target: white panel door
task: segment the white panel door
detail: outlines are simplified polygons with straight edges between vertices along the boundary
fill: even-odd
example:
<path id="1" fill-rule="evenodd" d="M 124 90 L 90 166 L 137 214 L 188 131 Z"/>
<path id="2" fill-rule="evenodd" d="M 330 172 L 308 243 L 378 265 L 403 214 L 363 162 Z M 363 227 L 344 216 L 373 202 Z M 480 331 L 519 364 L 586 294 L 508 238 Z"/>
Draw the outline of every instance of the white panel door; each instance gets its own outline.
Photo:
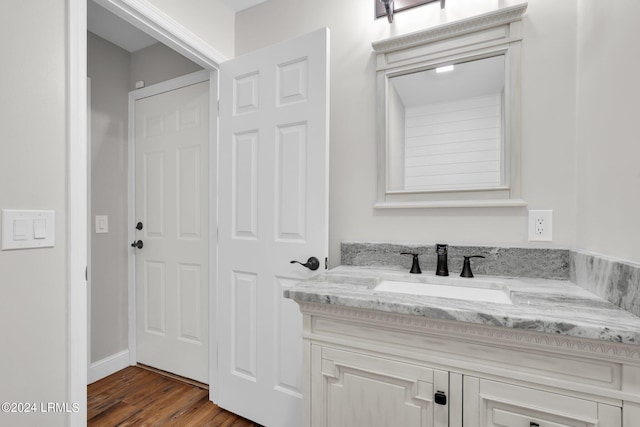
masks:
<path id="1" fill-rule="evenodd" d="M 223 63 L 221 69 L 220 126 L 218 292 L 219 366 L 219 405 L 265 426 L 282 427 L 302 425 L 301 369 L 302 365 L 301 316 L 295 303 L 282 297 L 283 290 L 323 269 L 328 249 L 328 30 L 324 29 Z M 292 259 L 305 262 L 312 256 L 320 260 L 320 269 L 314 272 L 298 264 L 291 264 Z"/>
<path id="2" fill-rule="evenodd" d="M 138 362 L 208 384 L 208 151 L 209 129 L 209 82 L 203 82 L 135 101 L 135 219 L 142 223 L 142 230 L 136 230 L 136 239 L 143 242 L 142 248 L 136 248 L 136 313 L 137 318 L 136 353 Z"/>

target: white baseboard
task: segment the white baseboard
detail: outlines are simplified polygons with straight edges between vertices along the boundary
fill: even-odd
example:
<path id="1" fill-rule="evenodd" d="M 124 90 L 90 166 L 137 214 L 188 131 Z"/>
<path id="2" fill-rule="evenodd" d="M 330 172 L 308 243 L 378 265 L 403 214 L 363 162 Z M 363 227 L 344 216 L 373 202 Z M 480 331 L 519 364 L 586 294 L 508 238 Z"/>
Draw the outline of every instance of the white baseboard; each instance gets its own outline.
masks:
<path id="1" fill-rule="evenodd" d="M 130 366 L 129 354 L 129 350 L 124 350 L 114 354 L 91 364 L 88 371 L 88 384 L 95 382 L 127 367 Z"/>

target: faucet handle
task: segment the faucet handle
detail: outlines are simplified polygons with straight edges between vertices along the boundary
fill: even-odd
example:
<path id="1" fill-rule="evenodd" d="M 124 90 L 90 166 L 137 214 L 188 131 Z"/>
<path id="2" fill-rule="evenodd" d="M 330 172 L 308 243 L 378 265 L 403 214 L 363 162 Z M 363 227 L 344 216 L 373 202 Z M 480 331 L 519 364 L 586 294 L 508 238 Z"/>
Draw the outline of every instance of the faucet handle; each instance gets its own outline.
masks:
<path id="1" fill-rule="evenodd" d="M 478 255 L 473 255 L 471 256 L 464 256 L 463 267 L 462 271 L 460 275 L 461 277 L 470 278 L 474 277 L 470 265 L 470 258 L 485 258 L 484 256 Z"/>
<path id="2" fill-rule="evenodd" d="M 413 261 L 410 273 L 415 274 L 421 274 L 422 272 L 419 264 L 418 253 L 402 252 L 399 254 L 404 255 L 409 255 L 413 256 Z"/>

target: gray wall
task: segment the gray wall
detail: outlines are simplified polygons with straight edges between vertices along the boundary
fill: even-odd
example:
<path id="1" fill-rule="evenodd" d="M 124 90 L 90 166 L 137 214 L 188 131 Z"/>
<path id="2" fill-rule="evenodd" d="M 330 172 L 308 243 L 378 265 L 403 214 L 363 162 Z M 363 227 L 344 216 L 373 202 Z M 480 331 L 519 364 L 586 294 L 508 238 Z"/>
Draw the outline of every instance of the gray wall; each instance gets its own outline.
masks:
<path id="1" fill-rule="evenodd" d="M 485 12 L 521 1 L 500 0 L 448 2 L 444 11 L 435 3 L 395 14 L 392 26 L 383 19 L 373 21 L 372 1 L 345 2 L 330 0 L 323 2 L 299 2 L 295 0 L 272 0 L 236 14 L 236 51 L 237 55 L 325 26 L 331 29 L 331 119 L 330 258 L 332 266 L 339 262 L 339 242 L 344 241 L 387 241 L 448 242 L 454 244 L 496 244 L 526 247 L 577 247 L 640 263 L 640 246 L 628 236 L 640 236 L 637 214 L 640 210 L 638 159 L 640 154 L 633 117 L 640 91 L 637 75 L 640 70 L 640 59 L 632 53 L 633 41 L 640 36 L 640 29 L 633 20 L 640 12 L 639 2 L 619 1 L 613 5 L 592 1 L 530 1 L 523 22 L 522 73 L 522 196 L 528 203 L 528 208 L 469 208 L 453 209 L 375 210 L 376 157 L 375 152 L 375 63 L 370 42 Z M 553 209 L 553 244 L 529 243 L 527 232 L 528 209 Z M 276 25 L 264 16 L 278 16 Z"/>
<path id="2" fill-rule="evenodd" d="M 91 79 L 91 194 L 90 225 L 91 253 L 90 362 L 95 362 L 127 348 L 128 327 L 127 256 L 128 252 L 127 231 L 128 106 L 128 98 L 130 75 L 130 53 L 93 34 L 88 32 L 88 74 Z M 109 223 L 108 233 L 95 234 L 95 215 L 108 215 Z"/>
<path id="3" fill-rule="evenodd" d="M 131 53 L 130 84 L 131 91 L 135 88 L 135 82 L 140 81 L 144 81 L 146 86 L 159 83 L 173 78 L 201 70 L 201 67 L 185 58 L 171 49 L 160 43 L 145 48 Z"/>
<path id="4" fill-rule="evenodd" d="M 132 53 L 126 51 L 93 34 L 88 32 L 88 74 L 91 79 L 91 206 L 90 218 L 91 246 L 90 363 L 98 362 L 128 348 L 128 254 L 130 250 L 128 239 L 128 95 L 137 80 L 144 80 L 147 86 L 199 70 L 200 67 L 159 43 Z M 95 215 L 109 215 L 109 233 L 95 234 Z"/>
<path id="5" fill-rule="evenodd" d="M 56 242 L 53 248 L 0 251 L 0 341 L 2 348 L 0 355 L 1 402 L 67 402 L 68 352 L 69 342 L 67 320 L 68 283 L 67 196 L 67 69 L 65 0 L 48 0 L 3 3 L 0 13 L 0 44 L 2 95 L 0 111 L 0 209 L 52 209 L 56 215 Z M 0 412 L 0 425 L 23 426 L 45 425 L 50 426 L 64 426 L 68 416 L 64 413 L 42 413 L 20 414 Z"/>

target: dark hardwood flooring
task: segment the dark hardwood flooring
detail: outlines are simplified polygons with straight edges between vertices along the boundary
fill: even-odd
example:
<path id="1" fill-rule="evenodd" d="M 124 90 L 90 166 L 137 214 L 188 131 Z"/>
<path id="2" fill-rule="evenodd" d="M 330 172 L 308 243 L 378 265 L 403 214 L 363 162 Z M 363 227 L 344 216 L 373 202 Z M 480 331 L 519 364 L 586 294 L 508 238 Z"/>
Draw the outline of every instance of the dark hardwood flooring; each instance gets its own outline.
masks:
<path id="1" fill-rule="evenodd" d="M 189 426 L 260 427 L 259 425 L 222 409 L 208 400 L 208 390 L 138 367 L 129 367 L 88 386 L 88 427 L 109 426 Z"/>

